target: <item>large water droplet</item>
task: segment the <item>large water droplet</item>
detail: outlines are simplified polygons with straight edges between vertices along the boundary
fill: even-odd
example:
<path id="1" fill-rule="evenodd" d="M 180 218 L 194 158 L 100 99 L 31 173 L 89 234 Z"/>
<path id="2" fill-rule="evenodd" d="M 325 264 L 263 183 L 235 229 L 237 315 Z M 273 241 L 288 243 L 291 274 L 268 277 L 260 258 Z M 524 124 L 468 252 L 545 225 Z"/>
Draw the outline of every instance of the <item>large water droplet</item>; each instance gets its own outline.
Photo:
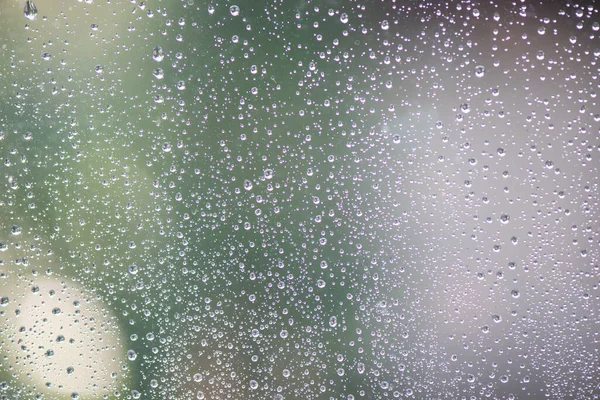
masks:
<path id="1" fill-rule="evenodd" d="M 37 16 L 38 11 L 36 6 L 33 1 L 27 0 L 25 4 L 24 10 L 24 14 L 27 19 L 31 20 L 35 20 Z"/>

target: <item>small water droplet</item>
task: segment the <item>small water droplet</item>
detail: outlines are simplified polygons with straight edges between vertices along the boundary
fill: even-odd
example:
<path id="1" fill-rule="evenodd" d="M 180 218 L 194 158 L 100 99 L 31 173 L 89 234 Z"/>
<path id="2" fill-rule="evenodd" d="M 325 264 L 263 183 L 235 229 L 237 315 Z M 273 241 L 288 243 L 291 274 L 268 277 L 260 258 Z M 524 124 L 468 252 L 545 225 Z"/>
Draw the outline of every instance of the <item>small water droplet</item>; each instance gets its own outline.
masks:
<path id="1" fill-rule="evenodd" d="M 153 50 L 152 54 L 152 58 L 157 62 L 161 62 L 164 58 L 164 53 L 163 49 L 159 46 L 156 46 Z"/>
<path id="2" fill-rule="evenodd" d="M 128 350 L 127 355 L 128 360 L 132 361 L 136 360 L 137 356 L 137 353 L 133 350 Z"/>
<path id="3" fill-rule="evenodd" d="M 329 321 L 329 325 L 332 327 L 336 327 L 337 325 L 337 317 L 335 316 L 331 316 L 333 317 L 330 317 Z"/>
<path id="4" fill-rule="evenodd" d="M 155 68 L 152 72 L 153 76 L 158 79 L 163 79 L 164 77 L 164 72 L 162 68 Z"/>
<path id="5" fill-rule="evenodd" d="M 485 67 L 481 65 L 477 66 L 476 65 L 475 72 L 475 76 L 479 78 L 481 78 L 484 76 L 485 72 Z"/>
<path id="6" fill-rule="evenodd" d="M 543 60 L 545 57 L 545 52 L 542 50 L 538 50 L 536 54 L 536 58 L 539 60 Z"/>
<path id="7" fill-rule="evenodd" d="M 365 364 L 361 362 L 357 363 L 357 371 L 359 374 L 363 374 L 365 371 Z"/>
<path id="8" fill-rule="evenodd" d="M 232 5 L 230 8 L 230 14 L 233 16 L 239 16 L 240 12 L 240 10 L 239 6 L 235 5 Z"/>

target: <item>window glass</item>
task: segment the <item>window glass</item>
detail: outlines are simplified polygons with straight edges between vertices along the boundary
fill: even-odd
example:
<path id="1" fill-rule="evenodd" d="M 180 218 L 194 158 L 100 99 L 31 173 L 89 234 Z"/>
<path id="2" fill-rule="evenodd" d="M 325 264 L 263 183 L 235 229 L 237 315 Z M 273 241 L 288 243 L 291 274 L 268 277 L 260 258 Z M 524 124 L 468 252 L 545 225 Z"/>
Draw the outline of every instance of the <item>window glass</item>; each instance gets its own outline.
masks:
<path id="1" fill-rule="evenodd" d="M 600 115 L 597 102 L 600 17 L 593 2 L 549 1 L 246 1 L 0 0 L 0 399 L 478 399 L 599 398 L 599 199 Z"/>

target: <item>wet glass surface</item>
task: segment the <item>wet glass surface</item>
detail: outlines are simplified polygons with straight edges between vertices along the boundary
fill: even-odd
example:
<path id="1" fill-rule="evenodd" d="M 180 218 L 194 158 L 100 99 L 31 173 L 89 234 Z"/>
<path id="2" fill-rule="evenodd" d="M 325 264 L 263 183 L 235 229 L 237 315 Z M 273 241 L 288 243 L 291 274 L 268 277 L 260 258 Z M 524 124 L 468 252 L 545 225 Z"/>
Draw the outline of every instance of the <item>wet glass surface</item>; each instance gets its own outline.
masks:
<path id="1" fill-rule="evenodd" d="M 597 105 L 600 20 L 597 5 L 557 1 L 531 2 L 312 1 L 220 2 L 26 1 L 0 0 L 0 354 L 0 399 L 101 399 L 599 399 L 598 308 L 600 110 Z"/>

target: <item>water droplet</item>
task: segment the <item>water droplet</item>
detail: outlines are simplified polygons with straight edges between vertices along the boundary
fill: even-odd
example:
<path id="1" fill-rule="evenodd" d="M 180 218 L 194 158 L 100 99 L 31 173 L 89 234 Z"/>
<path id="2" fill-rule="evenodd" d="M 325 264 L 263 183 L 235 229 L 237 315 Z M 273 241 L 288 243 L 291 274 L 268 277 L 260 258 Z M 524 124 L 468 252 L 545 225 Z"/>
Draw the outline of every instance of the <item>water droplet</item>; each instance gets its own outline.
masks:
<path id="1" fill-rule="evenodd" d="M 543 60 L 545 57 L 545 52 L 542 50 L 538 50 L 536 54 L 536 58 L 539 60 Z"/>
<path id="2" fill-rule="evenodd" d="M 132 361 L 136 360 L 137 356 L 137 353 L 133 350 L 128 350 L 127 352 L 127 356 L 128 360 Z"/>
<path id="3" fill-rule="evenodd" d="M 401 141 L 401 136 L 398 134 L 394 134 L 392 138 L 392 142 L 395 144 L 399 144 Z"/>
<path id="4" fill-rule="evenodd" d="M 9 298 L 5 296 L 4 296 L 0 298 L 0 306 L 5 307 L 9 302 Z"/>
<path id="5" fill-rule="evenodd" d="M 27 19 L 32 20 L 36 20 L 38 11 L 36 6 L 33 1 L 27 0 L 25 4 L 24 10 L 24 14 Z"/>
<path id="6" fill-rule="evenodd" d="M 476 65 L 475 72 L 475 76 L 479 78 L 481 78 L 484 76 L 485 72 L 485 67 L 481 65 L 477 66 Z"/>
<path id="7" fill-rule="evenodd" d="M 357 363 L 357 371 L 359 374 L 363 374 L 365 371 L 365 364 L 361 362 Z"/>
<path id="8" fill-rule="evenodd" d="M 157 46 L 153 49 L 152 56 L 155 62 L 161 62 L 164 58 L 164 53 L 163 49 L 159 46 Z"/>
<path id="9" fill-rule="evenodd" d="M 152 72 L 153 76 L 158 79 L 163 79 L 164 77 L 164 72 L 162 68 L 155 68 Z"/>
<path id="10" fill-rule="evenodd" d="M 512 297 L 516 298 L 520 297 L 520 294 L 518 290 L 514 289 L 511 292 Z"/>
<path id="11" fill-rule="evenodd" d="M 337 317 L 335 316 L 331 316 L 333 317 L 330 317 L 329 321 L 329 325 L 332 327 L 336 327 L 337 325 Z"/>
<path id="12" fill-rule="evenodd" d="M 349 19 L 347 13 L 342 13 L 340 16 L 340 21 L 345 24 L 348 23 Z"/>
<path id="13" fill-rule="evenodd" d="M 254 380 L 250 380 L 249 385 L 250 385 L 250 389 L 255 390 L 257 389 L 259 385 L 258 386 L 258 382 Z"/>
<path id="14" fill-rule="evenodd" d="M 388 30 L 389 28 L 389 22 L 388 20 L 384 20 L 381 22 L 381 26 L 382 30 Z"/>
<path id="15" fill-rule="evenodd" d="M 12 225 L 11 230 L 11 234 L 16 236 L 21 234 L 22 232 L 22 228 L 20 226 L 16 225 Z"/>
<path id="16" fill-rule="evenodd" d="M 104 66 L 103 66 L 99 64 L 97 65 L 96 65 L 94 69 L 97 74 L 102 74 L 104 71 Z"/>
<path id="17" fill-rule="evenodd" d="M 250 180 L 246 179 L 245 179 L 243 183 L 244 189 L 249 191 L 250 190 L 253 188 L 253 184 Z"/>
<path id="18" fill-rule="evenodd" d="M 273 177 L 273 170 L 271 169 L 265 169 L 264 171 L 264 175 L 265 179 L 272 179 Z"/>
<path id="19" fill-rule="evenodd" d="M 236 5 L 232 5 L 230 8 L 230 14 L 233 16 L 239 16 L 240 12 L 240 8 Z"/>

